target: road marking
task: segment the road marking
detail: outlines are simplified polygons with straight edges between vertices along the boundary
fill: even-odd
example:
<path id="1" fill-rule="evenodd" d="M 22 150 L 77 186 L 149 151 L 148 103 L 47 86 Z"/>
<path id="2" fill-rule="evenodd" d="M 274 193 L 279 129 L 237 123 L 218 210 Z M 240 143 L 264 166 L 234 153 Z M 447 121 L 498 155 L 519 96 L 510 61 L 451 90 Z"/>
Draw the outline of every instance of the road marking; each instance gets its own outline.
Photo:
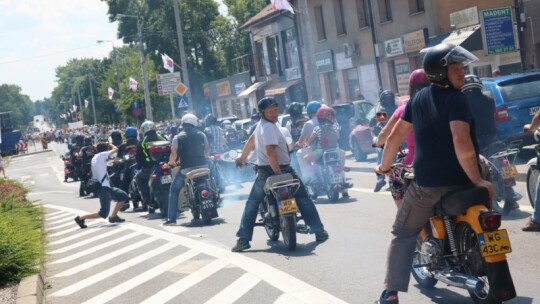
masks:
<path id="1" fill-rule="evenodd" d="M 54 226 L 60 224 L 60 223 L 69 222 L 67 221 L 72 222 L 73 220 L 74 219 L 70 216 L 67 216 L 53 222 L 48 222 L 47 220 L 46 224 L 48 228 L 47 230 L 51 230 L 56 228 L 57 227 L 53 228 Z"/>
<path id="2" fill-rule="evenodd" d="M 305 303 L 301 301 L 294 297 L 289 294 L 285 294 L 287 293 L 283 294 L 272 304 L 303 304 Z M 321 303 L 319 302 L 314 302 L 317 303 Z"/>
<path id="3" fill-rule="evenodd" d="M 101 239 L 109 237 L 125 230 L 125 228 L 121 227 L 120 228 L 104 232 L 94 237 L 80 241 L 74 244 L 49 252 L 49 254 L 54 254 L 61 253 L 81 247 Z M 69 241 L 76 239 L 81 239 L 80 234 L 78 234 L 68 237 L 64 238 L 58 241 L 50 243 L 52 245 L 62 244 Z M 97 231 L 90 231 L 92 232 L 98 232 Z M 104 229 L 99 229 L 102 230 Z"/>
<path id="4" fill-rule="evenodd" d="M 68 234 L 74 231 L 76 231 L 82 229 L 78 226 L 75 226 L 75 227 L 67 229 L 64 230 L 56 233 L 48 234 L 48 237 L 57 237 L 63 235 Z M 92 230 L 87 230 L 86 233 L 87 234 L 91 233 Z M 90 226 L 89 224 L 88 226 Z"/>
<path id="5" fill-rule="evenodd" d="M 48 178 L 49 174 L 50 173 L 41 173 L 37 176 L 42 177 L 43 177 L 47 176 Z"/>
<path id="6" fill-rule="evenodd" d="M 350 188 L 349 190 L 360 192 L 375 194 L 390 195 L 392 194 L 390 193 L 392 192 L 383 190 L 378 192 L 374 192 L 373 189 L 365 188 L 358 188 L 354 187 L 356 188 Z"/>
<path id="7" fill-rule="evenodd" d="M 108 247 L 109 246 L 114 245 L 137 236 L 142 235 L 136 232 L 131 233 L 123 236 L 101 244 L 96 246 L 94 246 L 86 250 L 80 251 L 74 254 L 58 260 L 52 261 L 51 264 L 56 264 L 69 262 L 73 260 L 77 259 L 86 255 L 91 254 L 97 251 Z"/>
<path id="8" fill-rule="evenodd" d="M 70 276 L 79 272 L 87 269 L 121 255 L 158 240 L 158 237 L 149 237 L 149 238 L 142 240 L 138 242 L 122 248 L 113 252 L 111 252 L 105 255 L 72 268 L 62 272 L 52 277 L 54 278 Z"/>
<path id="9" fill-rule="evenodd" d="M 71 226 L 71 227 L 75 224 L 73 221 L 73 219 L 64 219 L 60 221 L 57 221 L 58 224 L 54 225 L 51 226 L 50 224 L 48 225 L 47 230 L 51 230 L 53 231 L 58 230 L 61 228 Z M 62 224 L 60 224 L 60 222 L 65 222 Z"/>
<path id="10" fill-rule="evenodd" d="M 221 291 L 204 304 L 232 304 L 245 294 L 255 286 L 262 280 L 251 273 L 246 273 L 240 277 L 227 287 Z"/>
<path id="11" fill-rule="evenodd" d="M 161 290 L 149 298 L 140 303 L 145 304 L 164 303 L 169 301 L 174 298 L 201 281 L 209 277 L 229 264 L 224 260 L 218 259 L 205 266 L 191 274 L 185 277 L 171 285 Z"/>
<path id="12" fill-rule="evenodd" d="M 82 289 L 94 284 L 140 263 L 160 254 L 176 247 L 179 245 L 172 243 L 167 243 L 155 249 L 140 255 L 94 275 L 90 276 L 56 292 L 50 295 L 56 297 L 67 296 L 72 294 Z"/>
<path id="13" fill-rule="evenodd" d="M 97 296 L 86 301 L 82 304 L 104 303 L 110 301 L 124 293 L 128 290 L 130 290 L 154 278 L 171 268 L 192 258 L 200 253 L 194 250 L 190 250 L 157 266 L 132 278 L 117 285 L 113 288 L 101 293 Z M 165 303 L 163 302 L 152 302 L 152 304 L 157 303 Z"/>
<path id="14" fill-rule="evenodd" d="M 47 218 L 54 217 L 61 214 L 62 214 L 66 215 L 71 214 L 63 211 L 55 211 L 57 212 L 46 213 Z"/>
<path id="15" fill-rule="evenodd" d="M 49 217 L 48 213 L 46 216 L 46 220 L 56 220 L 56 219 L 72 215 L 72 213 L 64 212 L 65 211 L 61 211 L 59 212 L 55 212 L 54 215 Z"/>
<path id="16" fill-rule="evenodd" d="M 29 195 L 42 195 L 55 193 L 68 194 L 74 194 L 74 192 L 73 191 L 69 191 L 55 190 L 55 191 L 37 192 L 30 192 Z"/>

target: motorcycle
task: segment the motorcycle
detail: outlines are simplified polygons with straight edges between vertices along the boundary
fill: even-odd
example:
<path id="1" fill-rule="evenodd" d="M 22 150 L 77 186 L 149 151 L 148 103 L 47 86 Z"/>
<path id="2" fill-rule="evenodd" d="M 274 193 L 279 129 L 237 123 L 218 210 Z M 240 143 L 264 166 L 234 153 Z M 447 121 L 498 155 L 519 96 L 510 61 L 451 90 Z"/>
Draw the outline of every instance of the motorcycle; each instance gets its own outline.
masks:
<path id="1" fill-rule="evenodd" d="M 265 195 L 264 201 L 259 206 L 259 214 L 261 218 L 257 226 L 264 226 L 267 234 L 271 241 L 277 241 L 281 232 L 283 239 L 285 245 L 289 251 L 295 251 L 297 242 L 296 235 L 298 226 L 297 223 L 301 218 L 298 214 L 299 209 L 296 202 L 295 195 L 300 186 L 300 181 L 296 179 L 289 173 L 275 175 L 268 177 L 264 187 Z"/>
<path id="2" fill-rule="evenodd" d="M 136 168 L 136 166 L 132 166 L 132 175 L 133 177 L 129 185 L 128 189 L 128 193 L 129 197 L 133 204 L 133 208 L 136 209 L 139 207 L 139 204 L 142 200 L 142 196 L 139 191 L 136 178 L 139 173 L 141 170 Z M 124 212 L 128 208 L 129 208 L 129 204 L 128 202 L 128 207 L 124 209 Z"/>
<path id="3" fill-rule="evenodd" d="M 178 210 L 183 211 L 190 209 L 194 220 L 197 220 L 201 218 L 204 224 L 209 224 L 213 218 L 217 218 L 218 214 L 217 210 L 220 200 L 220 196 L 215 181 L 212 177 L 208 168 L 200 168 L 189 171 L 186 175 L 185 183 L 179 194 L 178 206 Z M 179 167 L 173 168 L 173 174 L 175 174 L 179 171 Z"/>
<path id="4" fill-rule="evenodd" d="M 75 181 L 79 181 L 79 176 L 78 171 L 73 163 L 69 152 L 66 152 L 65 154 L 61 156 L 61 158 L 64 163 L 64 182 L 67 182 L 69 177 Z"/>
<path id="5" fill-rule="evenodd" d="M 149 215 L 155 213 L 155 209 L 160 209 L 160 213 L 162 217 L 166 217 L 168 208 L 168 197 L 172 180 L 172 174 L 170 166 L 168 164 L 171 148 L 170 143 L 166 141 L 157 141 L 152 143 L 150 149 L 150 155 L 152 160 L 156 162 L 155 166 L 153 168 L 149 183 L 150 189 L 151 205 L 148 206 Z"/>
<path id="6" fill-rule="evenodd" d="M 518 174 L 516 167 L 514 163 L 520 150 L 515 148 L 495 153 L 487 158 L 487 161 L 492 173 L 492 181 L 494 189 L 494 195 L 492 205 L 493 210 L 504 213 L 509 212 L 504 209 L 505 205 L 505 201 L 509 199 L 515 202 L 523 197 L 519 194 L 514 192 L 512 189 L 516 184 L 516 178 Z M 508 196 L 513 196 L 513 198 L 508 198 Z"/>
<path id="7" fill-rule="evenodd" d="M 345 191 L 353 186 L 353 184 L 346 182 L 345 173 L 345 169 L 342 165 L 340 154 L 340 150 L 336 149 L 324 151 L 320 161 L 312 165 L 318 169 L 317 180 L 306 185 L 307 191 L 311 198 L 315 200 L 324 191 L 326 193 L 330 201 L 338 201 L 340 192 Z M 322 162 L 322 167 L 320 163 L 320 162 Z"/>
<path id="8" fill-rule="evenodd" d="M 506 257 L 506 254 L 512 252 L 508 233 L 506 229 L 499 229 L 501 225 L 501 213 L 490 209 L 489 195 L 487 189 L 480 187 L 475 187 L 445 195 L 436 205 L 433 215 L 421 231 L 417 240 L 411 272 L 420 287 L 428 289 L 434 287 L 439 280 L 448 285 L 466 289 L 475 303 L 500 303 L 515 297 L 516 293 Z M 414 174 L 409 171 L 403 176 L 410 180 L 414 179 Z"/>

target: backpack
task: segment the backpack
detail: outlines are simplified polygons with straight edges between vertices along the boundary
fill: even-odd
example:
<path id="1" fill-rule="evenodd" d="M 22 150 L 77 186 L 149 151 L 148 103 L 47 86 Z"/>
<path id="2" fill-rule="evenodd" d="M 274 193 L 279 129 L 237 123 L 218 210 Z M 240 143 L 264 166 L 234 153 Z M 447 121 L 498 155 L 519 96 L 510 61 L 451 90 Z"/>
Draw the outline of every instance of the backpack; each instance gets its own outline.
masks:
<path id="1" fill-rule="evenodd" d="M 334 149 L 338 148 L 338 139 L 336 131 L 333 126 L 333 124 L 324 124 L 319 126 L 321 130 L 320 143 L 320 145 L 323 150 Z"/>

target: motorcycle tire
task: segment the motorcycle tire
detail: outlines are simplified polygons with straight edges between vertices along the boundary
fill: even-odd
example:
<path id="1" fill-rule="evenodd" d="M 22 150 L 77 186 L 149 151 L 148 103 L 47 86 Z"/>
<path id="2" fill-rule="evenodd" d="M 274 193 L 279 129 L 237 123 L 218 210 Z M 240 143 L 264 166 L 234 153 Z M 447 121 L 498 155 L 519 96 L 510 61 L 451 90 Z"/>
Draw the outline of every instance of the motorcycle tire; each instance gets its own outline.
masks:
<path id="1" fill-rule="evenodd" d="M 429 264 L 429 261 L 425 260 L 425 259 L 420 253 L 421 248 L 423 240 L 420 235 L 417 239 L 411 272 L 414 278 L 421 287 L 427 289 L 431 289 L 437 284 L 438 280 L 432 278 L 424 274 L 429 271 L 427 266 L 418 267 L 417 265 L 422 265 Z"/>
<path id="2" fill-rule="evenodd" d="M 294 214 L 291 216 L 280 216 L 280 226 L 283 237 L 283 240 L 285 245 L 289 251 L 295 251 L 297 242 L 296 237 L 296 230 L 297 226 L 296 215 Z"/>
<path id="3" fill-rule="evenodd" d="M 259 205 L 259 212 L 264 224 L 265 230 L 270 240 L 274 242 L 278 240 L 280 231 L 279 231 L 278 227 L 275 226 L 273 222 L 269 223 L 265 216 L 268 211 L 268 206 L 266 200 L 265 202 Z"/>
<path id="4" fill-rule="evenodd" d="M 533 210 L 535 206 L 536 192 L 536 187 L 540 172 L 536 166 L 530 166 L 527 173 L 527 177 L 526 181 L 527 187 L 527 191 L 528 197 L 532 207 L 533 207 Z"/>
<path id="5" fill-rule="evenodd" d="M 66 174 L 64 177 L 64 182 L 67 182 L 68 181 L 68 177 Z"/>
<path id="6" fill-rule="evenodd" d="M 485 287 L 481 290 L 468 290 L 470 296 L 474 303 L 481 304 L 494 304 L 503 303 L 494 298 L 493 292 L 497 292 L 491 289 L 487 274 L 485 272 L 485 262 L 481 255 L 478 241 L 476 233 L 468 223 L 462 222 L 456 226 L 456 233 L 458 252 L 463 255 L 463 263 L 462 268 L 464 273 L 475 277 L 482 281 Z"/>
<path id="7" fill-rule="evenodd" d="M 356 161 L 358 162 L 362 162 L 367 160 L 367 153 L 363 152 L 360 147 L 356 140 L 355 139 L 352 143 L 351 149 Z"/>
<path id="8" fill-rule="evenodd" d="M 338 201 L 340 192 L 336 190 L 332 189 L 328 189 L 327 192 L 328 199 L 332 202 Z"/>
<path id="9" fill-rule="evenodd" d="M 199 220 L 200 218 L 200 212 L 194 208 L 195 209 L 191 209 L 191 212 L 194 220 Z"/>
<path id="10" fill-rule="evenodd" d="M 160 212 L 161 216 L 166 218 L 168 213 L 168 190 L 167 192 L 163 191 L 165 189 L 162 189 L 158 195 L 159 200 L 159 204 Z"/>
<path id="11" fill-rule="evenodd" d="M 212 220 L 213 219 L 204 214 L 202 214 L 202 219 L 204 224 L 207 225 L 211 223 Z"/>

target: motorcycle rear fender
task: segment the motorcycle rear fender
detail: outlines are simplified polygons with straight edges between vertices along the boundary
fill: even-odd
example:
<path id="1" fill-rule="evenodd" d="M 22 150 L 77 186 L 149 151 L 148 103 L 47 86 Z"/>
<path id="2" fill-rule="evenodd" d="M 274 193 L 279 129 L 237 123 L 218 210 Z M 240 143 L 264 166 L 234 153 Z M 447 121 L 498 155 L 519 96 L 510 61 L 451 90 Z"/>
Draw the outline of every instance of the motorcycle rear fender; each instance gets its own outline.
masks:
<path id="1" fill-rule="evenodd" d="M 529 167 L 538 165 L 537 164 L 537 157 L 535 157 L 531 159 L 527 162 L 527 166 Z"/>
<path id="2" fill-rule="evenodd" d="M 481 213 L 489 211 L 487 207 L 483 205 L 479 204 L 480 205 L 475 205 L 467 209 L 466 213 L 462 215 L 458 215 L 456 218 L 456 224 L 463 222 L 469 224 L 475 233 L 479 234 L 484 232 L 479 221 L 479 217 Z M 506 254 L 500 254 L 496 255 L 485 257 L 485 260 L 488 264 L 491 263 L 506 261 Z"/>
<path id="3" fill-rule="evenodd" d="M 486 263 L 486 270 L 488 278 L 490 285 L 490 289 L 494 291 L 493 296 L 496 300 L 500 301 L 504 301 L 509 300 L 516 297 L 516 292 L 512 277 L 509 268 L 507 260 L 503 260 L 498 262 Z"/>

